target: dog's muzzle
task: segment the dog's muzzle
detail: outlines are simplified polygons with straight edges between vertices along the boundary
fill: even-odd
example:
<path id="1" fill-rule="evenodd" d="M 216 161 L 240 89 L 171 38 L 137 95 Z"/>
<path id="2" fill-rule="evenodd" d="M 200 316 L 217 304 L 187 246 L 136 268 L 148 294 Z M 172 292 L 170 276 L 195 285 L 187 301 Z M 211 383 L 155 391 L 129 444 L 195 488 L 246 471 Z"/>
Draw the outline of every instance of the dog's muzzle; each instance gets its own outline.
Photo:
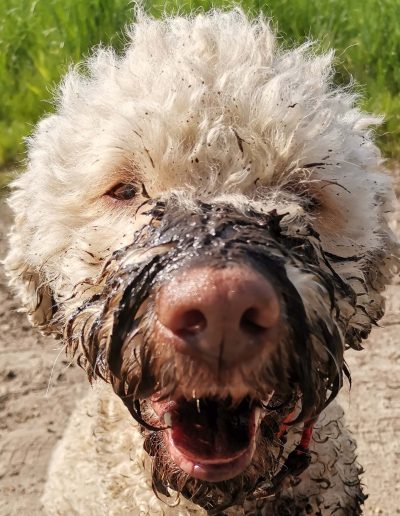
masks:
<path id="1" fill-rule="evenodd" d="M 99 281 L 102 291 L 87 302 L 71 319 L 67 327 L 68 339 L 80 332 L 79 343 L 84 352 L 89 374 L 101 376 L 111 383 L 135 419 L 149 432 L 162 435 L 162 442 L 150 439 L 149 454 L 157 455 L 162 447 L 177 466 L 190 477 L 211 482 L 225 481 L 238 476 L 250 466 L 264 428 L 263 443 L 275 443 L 280 422 L 297 407 L 295 421 L 306 420 L 318 414 L 340 389 L 344 346 L 341 335 L 332 316 L 336 308 L 334 295 L 336 276 L 329 273 L 316 233 L 305 228 L 301 235 L 294 234 L 277 213 L 239 213 L 230 207 L 199 203 L 199 209 L 191 213 L 176 209 L 173 204 L 159 202 L 149 206 L 150 223 L 134 236 L 132 244 L 114 253 L 106 265 Z M 328 295 L 325 307 L 309 318 L 302 297 L 288 275 L 288 267 L 309 274 Z M 267 421 L 278 427 L 271 433 Z M 285 400 L 277 407 L 273 405 L 275 399 Z"/>

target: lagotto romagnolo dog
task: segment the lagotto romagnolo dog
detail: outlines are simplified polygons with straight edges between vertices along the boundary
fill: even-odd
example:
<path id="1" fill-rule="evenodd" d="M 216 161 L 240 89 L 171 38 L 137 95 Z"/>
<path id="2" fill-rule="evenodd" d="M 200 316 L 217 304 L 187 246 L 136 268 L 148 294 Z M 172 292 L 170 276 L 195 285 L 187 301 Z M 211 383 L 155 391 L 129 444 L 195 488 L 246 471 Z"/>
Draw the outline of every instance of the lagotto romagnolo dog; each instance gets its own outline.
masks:
<path id="1" fill-rule="evenodd" d="M 381 293 L 397 266 L 397 248 L 387 224 L 392 195 L 390 178 L 384 173 L 371 128 L 381 121 L 355 107 L 356 96 L 347 88 L 337 88 L 332 81 L 332 52 L 317 55 L 309 44 L 290 50 L 279 48 L 274 34 L 262 16 L 252 22 L 239 10 L 156 20 L 139 13 L 129 32 L 130 41 L 122 57 L 101 46 L 82 67 L 70 70 L 59 90 L 55 113 L 43 118 L 29 142 L 28 170 L 14 182 L 10 204 L 16 215 L 6 265 L 11 284 L 23 302 L 34 326 L 63 340 L 67 353 L 77 358 L 93 385 L 88 397 L 80 402 L 53 457 L 43 500 L 48 514 L 69 515 L 310 514 L 361 515 L 362 495 L 354 443 L 343 425 L 341 409 L 333 401 L 348 373 L 343 354 L 347 347 L 358 349 L 384 311 Z"/>

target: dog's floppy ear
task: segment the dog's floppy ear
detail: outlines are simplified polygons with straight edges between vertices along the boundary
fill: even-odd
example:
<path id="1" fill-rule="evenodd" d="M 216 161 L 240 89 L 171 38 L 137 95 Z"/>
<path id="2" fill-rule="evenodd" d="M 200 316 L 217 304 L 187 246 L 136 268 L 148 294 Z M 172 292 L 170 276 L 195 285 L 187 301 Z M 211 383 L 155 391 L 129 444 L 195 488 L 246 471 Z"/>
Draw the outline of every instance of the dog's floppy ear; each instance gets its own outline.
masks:
<path id="1" fill-rule="evenodd" d="M 4 263 L 6 274 L 9 280 L 9 284 L 16 293 L 22 302 L 24 308 L 27 312 L 31 323 L 35 326 L 37 326 L 46 334 L 49 330 L 48 325 L 56 309 L 53 299 L 52 292 L 39 267 L 33 264 L 30 258 L 30 248 L 32 236 L 25 212 L 29 208 L 25 203 L 25 197 L 21 191 L 17 191 L 9 198 L 9 203 L 15 214 L 14 224 L 9 234 L 9 248 Z"/>

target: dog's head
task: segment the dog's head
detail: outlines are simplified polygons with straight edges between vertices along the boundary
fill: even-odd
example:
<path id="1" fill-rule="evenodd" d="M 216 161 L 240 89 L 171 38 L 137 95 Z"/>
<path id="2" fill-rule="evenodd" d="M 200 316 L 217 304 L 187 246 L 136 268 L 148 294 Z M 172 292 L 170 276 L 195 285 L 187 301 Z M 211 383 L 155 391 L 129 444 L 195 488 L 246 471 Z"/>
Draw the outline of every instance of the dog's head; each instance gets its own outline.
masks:
<path id="1" fill-rule="evenodd" d="M 239 11 L 215 13 L 156 21 L 141 15 L 131 31 L 131 42 L 124 56 L 118 57 L 110 50 L 99 49 L 89 61 L 84 76 L 72 70 L 61 86 L 57 112 L 43 120 L 29 143 L 29 168 L 15 183 L 10 203 L 16 214 L 6 265 L 11 279 L 32 319 L 43 331 L 63 337 L 67 351 L 77 354 L 90 379 L 100 377 L 111 383 L 131 413 L 142 424 L 145 448 L 154 459 L 154 486 L 163 493 L 170 486 L 208 508 L 237 501 L 239 495 L 254 490 L 259 478 L 272 478 L 280 455 L 279 425 L 289 416 L 299 421 L 314 418 L 341 388 L 343 372 L 348 374 L 342 355 L 347 345 L 358 349 L 383 311 L 381 292 L 390 278 L 395 263 L 394 246 L 386 219 L 391 194 L 389 178 L 380 171 L 380 158 L 368 128 L 379 121 L 354 107 L 355 96 L 331 86 L 331 54 L 315 56 L 307 45 L 287 52 L 276 48 L 274 35 L 262 19 L 251 22 Z"/>

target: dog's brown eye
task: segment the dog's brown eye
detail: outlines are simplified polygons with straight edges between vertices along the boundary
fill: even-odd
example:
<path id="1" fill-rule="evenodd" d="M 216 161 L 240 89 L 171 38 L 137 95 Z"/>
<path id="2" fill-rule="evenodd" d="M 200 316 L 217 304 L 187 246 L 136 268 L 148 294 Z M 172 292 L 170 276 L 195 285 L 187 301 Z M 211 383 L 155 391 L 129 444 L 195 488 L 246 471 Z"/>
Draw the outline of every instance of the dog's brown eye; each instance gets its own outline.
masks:
<path id="1" fill-rule="evenodd" d="M 120 183 L 107 192 L 107 195 L 115 199 L 122 200 L 129 200 L 135 197 L 137 192 L 137 188 L 135 185 L 131 184 Z"/>

